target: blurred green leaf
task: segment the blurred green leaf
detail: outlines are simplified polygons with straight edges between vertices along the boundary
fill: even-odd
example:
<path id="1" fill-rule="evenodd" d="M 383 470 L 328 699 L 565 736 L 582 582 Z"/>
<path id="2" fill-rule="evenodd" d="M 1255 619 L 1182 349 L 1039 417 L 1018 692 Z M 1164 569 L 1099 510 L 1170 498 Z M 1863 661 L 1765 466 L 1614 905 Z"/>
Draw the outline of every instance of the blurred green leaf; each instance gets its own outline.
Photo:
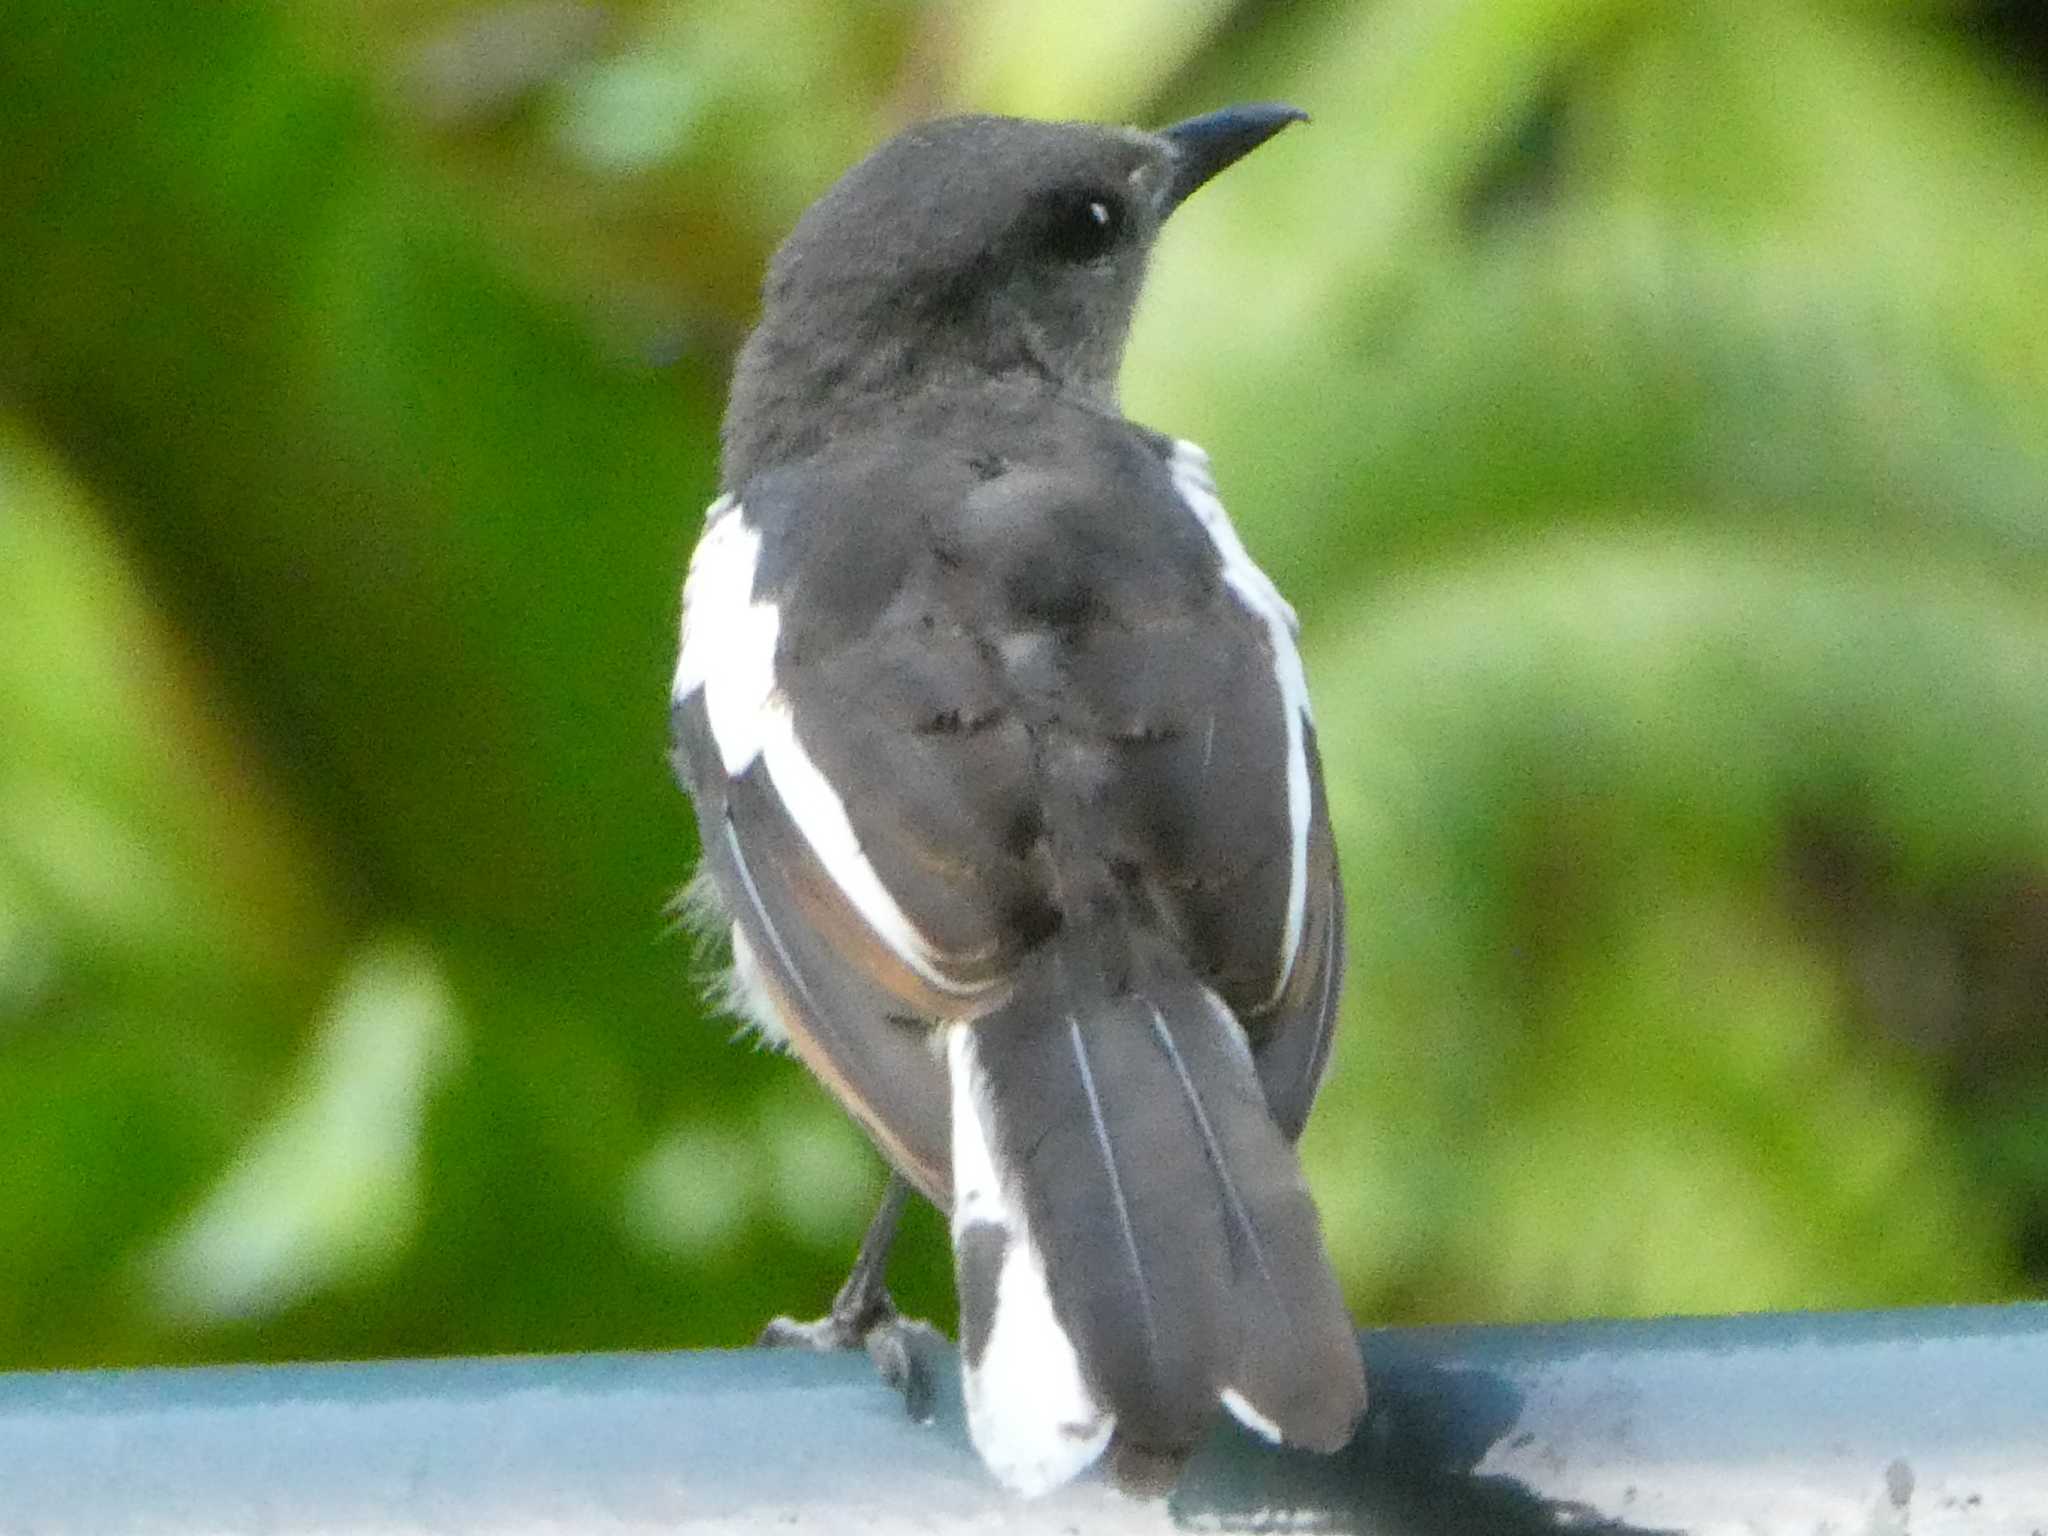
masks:
<path id="1" fill-rule="evenodd" d="M 459 1065 L 461 1037 L 451 998 L 430 954 L 416 944 L 394 939 L 373 945 L 349 963 L 285 1102 L 272 1122 L 259 1129 L 217 1186 L 146 1261 L 148 1287 L 168 1322 L 185 1327 L 261 1318 L 314 1294 L 390 1265 L 414 1233 L 421 1201 L 421 1133 L 437 1084 Z"/>
<path id="2" fill-rule="evenodd" d="M 1349 1031 L 1308 1144 L 1346 1271 L 1405 1285 L 1418 1256 L 1451 1244 L 1457 1285 L 1430 1305 L 1446 1314 L 1834 1304 L 2001 1292 L 2018 1283 L 2000 1252 L 2014 1228 L 1973 1185 L 1965 1152 L 1942 1128 L 1934 1081 L 1902 1051 L 1855 1051 L 1847 998 L 1816 933 L 1799 931 L 1791 866 L 1804 825 L 1829 811 L 1858 818 L 1919 888 L 1999 860 L 2040 868 L 2048 840 L 2048 615 L 1980 577 L 1895 569 L 1879 558 L 1814 571 L 1719 537 L 1549 537 L 1364 603 L 1309 659 L 1325 688 L 1321 731 L 1353 909 Z M 1715 1223 L 1735 1221 L 1741 1261 L 1704 1269 L 1689 1260 Z M 1899 1223 L 1900 1208 L 1949 1213 L 1954 1223 Z M 1611 1264 L 1618 1222 L 1631 1263 Z"/>

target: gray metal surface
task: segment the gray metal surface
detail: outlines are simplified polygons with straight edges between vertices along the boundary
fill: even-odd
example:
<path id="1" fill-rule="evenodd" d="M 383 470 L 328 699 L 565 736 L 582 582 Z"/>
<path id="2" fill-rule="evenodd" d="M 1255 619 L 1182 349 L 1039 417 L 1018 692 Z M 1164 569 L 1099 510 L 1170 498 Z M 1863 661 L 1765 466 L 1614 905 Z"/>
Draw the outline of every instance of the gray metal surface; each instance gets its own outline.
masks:
<path id="1" fill-rule="evenodd" d="M 0 1375 L 0 1533 L 484 1533 L 1306 1530 L 1505 1536 L 1537 1532 L 1799 1533 L 1803 1536 L 2048 1536 L 2048 1305 L 1994 1308 L 1374 1332 L 1365 1337 L 1375 1403 L 1356 1444 L 1334 1459 L 1270 1453 L 1223 1425 L 1168 1502 L 1136 1503 L 1092 1484 L 1028 1505 L 1001 1494 L 978 1469 L 951 1398 L 932 1427 L 911 1425 L 864 1360 L 747 1352 Z"/>

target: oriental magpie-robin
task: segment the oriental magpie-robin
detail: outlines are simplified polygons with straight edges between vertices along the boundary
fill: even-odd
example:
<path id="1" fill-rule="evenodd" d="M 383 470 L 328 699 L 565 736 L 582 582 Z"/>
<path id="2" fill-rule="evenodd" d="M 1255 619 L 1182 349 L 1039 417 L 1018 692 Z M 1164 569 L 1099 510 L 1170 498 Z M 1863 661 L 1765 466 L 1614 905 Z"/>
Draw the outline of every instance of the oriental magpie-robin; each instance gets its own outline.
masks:
<path id="1" fill-rule="evenodd" d="M 1222 1406 L 1263 1437 L 1328 1452 L 1347 1442 L 1365 1406 L 1362 1362 L 1294 1149 L 1327 1062 L 1342 964 L 1342 902 L 1293 612 L 1235 535 L 1200 449 L 1132 424 L 1118 409 L 1116 376 L 1149 252 L 1168 214 L 1199 186 L 1303 114 L 1259 104 L 1200 116 L 1157 133 L 980 116 L 925 123 L 882 145 L 811 207 L 771 261 L 760 320 L 740 354 L 723 431 L 722 488 L 688 568 L 672 708 L 675 770 L 694 799 L 704 852 L 699 886 L 733 948 L 735 997 L 767 1037 L 790 1046 L 866 1128 L 898 1173 L 845 1290 L 819 1325 L 772 1324 L 770 1338 L 869 1346 L 903 1378 L 917 1363 L 881 1280 L 907 1182 L 951 1214 L 969 1431 L 997 1477 L 1026 1493 L 1058 1486 L 1110 1449 L 1121 1481 L 1155 1487 L 1177 1469 Z"/>

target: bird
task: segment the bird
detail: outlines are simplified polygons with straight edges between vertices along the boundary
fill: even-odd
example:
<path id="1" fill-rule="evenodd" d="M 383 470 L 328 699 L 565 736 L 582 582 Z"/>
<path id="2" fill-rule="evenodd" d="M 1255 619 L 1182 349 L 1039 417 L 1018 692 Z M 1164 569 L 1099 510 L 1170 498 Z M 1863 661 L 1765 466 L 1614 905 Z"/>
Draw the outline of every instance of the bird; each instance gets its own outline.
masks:
<path id="1" fill-rule="evenodd" d="M 913 1189 L 947 1213 L 959 1307 L 961 1387 L 971 1442 L 996 1480 L 1026 1496 L 1060 1487 L 1099 1462 L 1129 1492 L 1161 1492 L 1225 1411 L 1264 1439 L 1328 1453 L 1348 1444 L 1366 1408 L 1362 1357 L 1295 1147 L 1328 1064 L 1344 963 L 1344 905 L 1294 612 L 1234 532 L 1203 449 L 1127 420 L 1117 398 L 1121 362 L 1149 258 L 1168 216 L 1211 178 L 1306 114 L 1257 102 L 1199 115 L 1160 130 L 970 114 L 911 125 L 866 156 L 805 211 L 767 265 L 758 320 L 738 352 L 721 432 L 720 486 L 688 563 L 671 700 L 671 759 L 700 831 L 699 918 L 731 945 L 730 998 L 766 1041 L 790 1048 L 863 1126 L 894 1172 L 853 1271 L 824 1319 L 770 1323 L 764 1342 L 866 1348 L 915 1401 L 928 1328 L 898 1315 L 885 1287 L 888 1252 Z"/>

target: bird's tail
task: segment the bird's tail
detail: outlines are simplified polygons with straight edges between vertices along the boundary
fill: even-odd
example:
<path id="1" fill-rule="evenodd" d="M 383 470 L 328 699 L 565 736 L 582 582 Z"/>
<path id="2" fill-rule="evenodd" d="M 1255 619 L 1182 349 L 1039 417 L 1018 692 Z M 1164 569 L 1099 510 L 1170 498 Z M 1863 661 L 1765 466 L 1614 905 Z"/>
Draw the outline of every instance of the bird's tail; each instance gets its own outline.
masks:
<path id="1" fill-rule="evenodd" d="M 1118 992 L 1070 984 L 1055 954 L 1043 953 L 1003 1009 L 950 1030 L 955 1245 L 966 1403 L 976 1449 L 1001 1480 L 1026 1493 L 1057 1487 L 1095 1460 L 1115 1435 L 1119 1465 L 1176 1467 L 1207 1430 L 1219 1403 L 1264 1437 L 1327 1452 L 1346 1443 L 1365 1407 L 1363 1366 L 1297 1158 L 1268 1111 L 1241 1028 L 1222 1002 L 1174 961 L 1155 966 L 1142 985 Z"/>

